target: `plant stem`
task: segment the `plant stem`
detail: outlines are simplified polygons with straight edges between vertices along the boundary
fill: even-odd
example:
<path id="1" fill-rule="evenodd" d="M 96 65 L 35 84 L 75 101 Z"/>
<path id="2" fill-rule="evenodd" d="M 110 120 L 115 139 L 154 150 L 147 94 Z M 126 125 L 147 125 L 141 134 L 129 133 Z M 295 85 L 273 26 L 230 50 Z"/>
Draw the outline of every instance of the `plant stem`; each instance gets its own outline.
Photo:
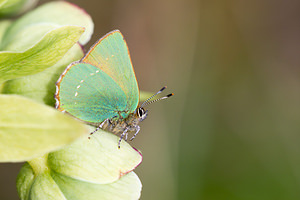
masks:
<path id="1" fill-rule="evenodd" d="M 48 159 L 48 154 L 46 154 L 40 157 L 38 157 L 30 161 L 28 161 L 29 164 L 32 168 L 35 175 L 36 176 L 41 173 L 45 171 L 48 171 L 49 170 L 47 161 Z"/>

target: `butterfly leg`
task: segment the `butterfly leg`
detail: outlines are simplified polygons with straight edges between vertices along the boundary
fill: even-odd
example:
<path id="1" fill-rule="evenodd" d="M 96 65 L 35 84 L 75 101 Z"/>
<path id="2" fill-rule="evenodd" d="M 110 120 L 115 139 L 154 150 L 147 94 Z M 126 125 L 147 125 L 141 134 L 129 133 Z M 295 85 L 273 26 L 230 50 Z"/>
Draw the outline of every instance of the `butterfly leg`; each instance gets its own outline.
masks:
<path id="1" fill-rule="evenodd" d="M 128 129 L 127 127 L 121 135 L 118 143 L 118 147 L 120 150 L 120 144 L 124 136 L 127 138 L 128 132 L 127 134 Z"/>
<path id="2" fill-rule="evenodd" d="M 103 129 L 102 128 L 105 123 L 107 123 L 111 124 L 111 122 L 109 118 L 108 118 L 105 120 L 92 132 L 89 134 L 91 135 L 98 131 L 99 129 Z M 90 137 L 89 138 L 90 140 Z"/>
<path id="3" fill-rule="evenodd" d="M 140 130 L 140 127 L 138 126 L 136 126 L 136 132 L 135 133 L 130 140 L 131 141 L 134 139 Z"/>

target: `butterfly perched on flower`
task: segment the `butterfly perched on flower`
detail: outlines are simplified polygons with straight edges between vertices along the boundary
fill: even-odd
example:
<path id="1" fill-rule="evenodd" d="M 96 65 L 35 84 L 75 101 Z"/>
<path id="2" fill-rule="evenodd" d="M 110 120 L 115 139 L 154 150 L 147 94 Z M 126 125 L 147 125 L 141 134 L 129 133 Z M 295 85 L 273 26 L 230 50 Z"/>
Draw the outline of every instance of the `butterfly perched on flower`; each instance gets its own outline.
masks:
<path id="1" fill-rule="evenodd" d="M 56 84 L 56 91 L 55 95 L 56 103 L 56 108 L 61 111 L 68 113 L 76 118 L 89 124 L 97 126 L 97 129 L 90 134 L 92 134 L 101 128 L 101 129 L 120 135 L 118 146 L 120 149 L 120 143 L 123 138 L 127 140 L 128 134 L 133 134 L 131 141 L 137 135 L 140 130 L 139 123 L 145 119 L 148 111 L 143 107 L 150 103 L 173 96 L 173 93 L 149 102 L 155 95 L 160 93 L 167 87 L 164 87 L 151 97 L 139 106 L 139 91 L 138 86 L 127 45 L 123 36 L 118 29 L 108 33 L 95 43 L 84 57 L 79 61 L 70 64 L 61 75 Z"/>

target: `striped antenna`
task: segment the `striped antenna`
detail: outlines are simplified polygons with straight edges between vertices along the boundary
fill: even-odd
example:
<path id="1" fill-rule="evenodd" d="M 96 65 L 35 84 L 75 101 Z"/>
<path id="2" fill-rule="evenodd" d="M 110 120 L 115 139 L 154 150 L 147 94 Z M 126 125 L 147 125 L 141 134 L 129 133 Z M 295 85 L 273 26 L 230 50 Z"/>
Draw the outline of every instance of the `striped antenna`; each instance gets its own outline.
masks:
<path id="1" fill-rule="evenodd" d="M 157 93 L 153 95 L 143 102 L 143 104 L 139 107 L 143 107 L 144 105 L 145 104 L 151 99 L 156 96 L 156 95 L 161 93 L 161 92 L 167 88 L 167 86 L 164 86 L 164 87 L 160 89 Z"/>
<path id="2" fill-rule="evenodd" d="M 157 93 L 153 95 L 143 102 L 143 104 L 139 107 L 143 107 L 150 104 L 155 102 L 161 100 L 168 98 L 174 95 L 173 93 L 167 95 L 158 99 L 150 101 L 149 103 L 150 98 L 151 99 L 162 92 L 164 90 L 168 87 L 166 86 L 164 86 L 164 87 L 160 89 Z"/>
<path id="3" fill-rule="evenodd" d="M 165 96 L 158 99 L 156 99 L 146 103 L 147 104 L 143 103 L 143 105 L 144 107 L 148 105 L 161 100 L 166 99 L 174 95 L 174 93 L 170 93 L 172 94 L 169 94 Z"/>

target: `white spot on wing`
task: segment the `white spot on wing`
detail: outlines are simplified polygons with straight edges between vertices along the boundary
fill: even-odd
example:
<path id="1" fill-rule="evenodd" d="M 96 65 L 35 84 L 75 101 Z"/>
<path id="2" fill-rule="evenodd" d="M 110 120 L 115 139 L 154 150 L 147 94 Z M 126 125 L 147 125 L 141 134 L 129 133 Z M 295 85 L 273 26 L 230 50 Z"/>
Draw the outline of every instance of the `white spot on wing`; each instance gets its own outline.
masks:
<path id="1" fill-rule="evenodd" d="M 77 88 L 78 89 L 82 86 L 78 85 Z"/>
<path id="2" fill-rule="evenodd" d="M 91 76 L 95 74 L 94 73 L 90 73 Z"/>
<path id="3" fill-rule="evenodd" d="M 98 70 L 95 72 L 98 73 L 100 71 Z"/>
<path id="4" fill-rule="evenodd" d="M 85 80 L 81 80 L 80 83 L 83 83 L 84 81 Z"/>
<path id="5" fill-rule="evenodd" d="M 75 95 L 76 97 L 78 94 L 78 92 L 76 92 Z"/>

